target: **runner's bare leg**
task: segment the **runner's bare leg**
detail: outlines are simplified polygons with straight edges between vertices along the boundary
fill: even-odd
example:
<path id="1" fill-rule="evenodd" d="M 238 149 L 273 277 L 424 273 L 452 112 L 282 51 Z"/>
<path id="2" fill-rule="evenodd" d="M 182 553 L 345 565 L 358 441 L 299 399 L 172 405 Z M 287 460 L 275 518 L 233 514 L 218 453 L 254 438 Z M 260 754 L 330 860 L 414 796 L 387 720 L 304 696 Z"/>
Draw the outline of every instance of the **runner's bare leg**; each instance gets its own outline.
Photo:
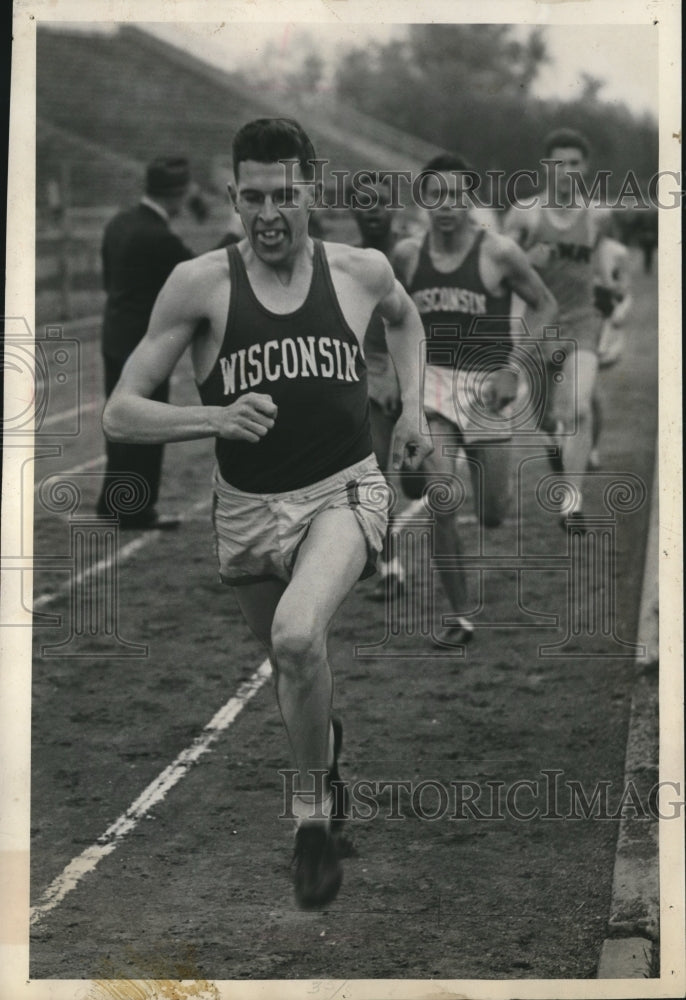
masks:
<path id="1" fill-rule="evenodd" d="M 370 399 L 370 426 L 372 438 L 372 448 L 381 470 L 392 484 L 396 481 L 391 465 L 391 445 L 397 416 L 390 416 L 376 400 Z M 368 593 L 378 599 L 382 596 L 385 600 L 387 589 L 386 573 L 392 572 L 398 581 L 404 580 L 404 568 L 398 558 L 393 556 L 390 543 L 391 533 L 398 511 L 398 502 L 393 502 L 388 512 L 388 523 L 378 564 L 379 574 L 375 589 Z"/>
<path id="2" fill-rule="evenodd" d="M 568 357 L 562 368 L 563 379 L 556 394 L 557 398 L 555 409 L 557 417 L 562 421 L 564 433 L 560 440 L 562 451 L 562 462 L 565 473 L 585 473 L 593 445 L 592 436 L 592 419 L 591 400 L 597 372 L 597 356 L 594 351 L 576 350 L 576 379 L 575 375 L 573 355 Z"/>
<path id="3" fill-rule="evenodd" d="M 272 659 L 271 633 L 274 614 L 287 586 L 284 581 L 274 579 L 235 587 L 234 591 L 238 604 L 245 619 L 252 632 L 265 648 Z"/>
<path id="4" fill-rule="evenodd" d="M 330 717 L 333 692 L 333 680 L 327 656 L 326 639 L 331 620 L 361 574 L 367 559 L 366 543 L 354 513 L 343 508 L 324 511 L 316 517 L 299 551 L 291 581 L 279 595 L 279 585 L 272 581 L 236 588 L 236 596 L 251 629 L 264 642 L 270 625 L 272 662 L 275 667 L 277 698 L 289 739 L 295 768 L 300 771 L 298 787 L 304 791 L 317 791 L 309 771 L 326 769 L 331 763 L 331 740 Z"/>
<path id="5" fill-rule="evenodd" d="M 451 451 L 460 444 L 460 436 L 456 429 L 447 421 L 436 415 L 431 415 L 428 419 L 434 450 L 423 462 L 422 470 L 429 480 L 435 479 L 450 483 L 455 475 L 455 467 L 454 458 L 443 454 L 443 447 L 449 445 Z M 431 511 L 434 518 L 435 555 L 460 556 L 463 552 L 456 512 L 454 509 L 441 510 L 442 504 L 431 504 Z M 445 592 L 452 610 L 455 614 L 464 615 L 467 610 L 468 591 L 465 570 L 441 568 L 440 575 Z M 433 623 L 436 630 L 442 624 L 439 620 Z M 432 493 L 429 486 L 429 498 Z"/>
<path id="6" fill-rule="evenodd" d="M 509 443 L 501 444 L 476 444 L 465 447 L 465 451 L 470 471 L 475 504 L 475 512 L 481 524 L 487 527 L 496 527 L 501 524 L 507 514 L 511 502 L 512 482 L 512 449 Z"/>

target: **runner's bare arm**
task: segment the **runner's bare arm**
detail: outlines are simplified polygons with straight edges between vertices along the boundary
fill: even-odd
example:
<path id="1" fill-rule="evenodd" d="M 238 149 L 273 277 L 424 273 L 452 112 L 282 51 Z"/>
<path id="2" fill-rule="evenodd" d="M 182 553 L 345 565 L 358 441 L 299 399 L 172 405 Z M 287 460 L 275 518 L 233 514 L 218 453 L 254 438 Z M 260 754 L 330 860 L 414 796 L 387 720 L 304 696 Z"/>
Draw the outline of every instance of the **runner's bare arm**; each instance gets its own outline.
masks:
<path id="1" fill-rule="evenodd" d="M 626 292 L 628 283 L 628 249 L 623 243 L 609 235 L 600 235 L 595 251 L 595 256 L 597 276 L 601 284 L 617 292 Z"/>
<path id="2" fill-rule="evenodd" d="M 532 265 L 524 252 L 510 237 L 499 235 L 489 235 L 491 252 L 503 273 L 503 281 L 527 306 L 527 320 L 539 330 L 555 321 L 557 314 L 557 302 Z"/>
<path id="3" fill-rule="evenodd" d="M 502 229 L 503 234 L 508 236 L 521 246 L 525 245 L 529 232 L 529 227 L 527 223 L 527 219 L 526 210 L 517 205 L 513 205 L 506 213 Z"/>
<path id="4" fill-rule="evenodd" d="M 502 235 L 508 237 L 524 250 L 528 261 L 536 268 L 544 267 L 549 263 L 551 252 L 551 245 L 546 242 L 541 242 L 536 236 L 539 218 L 537 205 L 530 203 L 514 204 L 507 213 L 503 225 Z"/>
<path id="5" fill-rule="evenodd" d="M 414 237 L 409 237 L 400 241 L 393 249 L 389 257 L 396 276 L 404 287 L 408 288 L 416 271 L 421 245 L 421 241 Z"/>
<path id="6" fill-rule="evenodd" d="M 120 379 L 105 408 L 103 415 L 103 426 L 108 439 L 118 442 L 152 444 L 219 436 L 255 442 L 265 435 L 274 423 L 277 408 L 268 395 L 249 392 L 228 407 L 182 406 L 154 401 L 150 397 L 157 387 L 170 376 L 184 351 L 192 342 L 198 323 L 204 316 L 204 303 L 207 290 L 202 278 L 200 261 L 195 260 L 177 266 L 161 291 L 155 304 L 146 335 L 128 359 Z"/>
<path id="7" fill-rule="evenodd" d="M 425 457 L 432 452 L 431 439 L 422 404 L 423 388 L 421 383 L 423 374 L 424 328 L 414 303 L 395 276 L 392 267 L 382 255 L 378 254 L 373 267 L 368 268 L 367 277 L 373 288 L 380 312 L 386 322 L 388 349 L 396 369 L 400 386 L 403 410 L 395 427 L 392 454 L 393 468 L 399 469 L 403 463 L 410 469 L 417 468 Z"/>

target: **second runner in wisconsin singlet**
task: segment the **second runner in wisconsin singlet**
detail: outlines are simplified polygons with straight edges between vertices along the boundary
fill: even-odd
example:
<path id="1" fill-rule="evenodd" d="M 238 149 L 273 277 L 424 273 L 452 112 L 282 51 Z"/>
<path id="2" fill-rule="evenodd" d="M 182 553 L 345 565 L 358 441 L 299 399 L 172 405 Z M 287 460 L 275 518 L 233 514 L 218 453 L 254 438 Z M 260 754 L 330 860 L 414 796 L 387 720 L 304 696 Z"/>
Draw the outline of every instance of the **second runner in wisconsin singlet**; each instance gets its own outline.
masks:
<path id="1" fill-rule="evenodd" d="M 218 357 L 207 379 L 198 387 L 203 405 L 227 406 L 248 392 L 269 394 L 279 409 L 273 428 L 257 443 L 217 438 L 216 455 L 221 477 L 234 488 L 253 493 L 279 493 L 306 487 L 364 459 L 371 453 L 366 367 L 357 337 L 346 323 L 335 293 L 323 245 L 315 238 L 311 284 L 303 305 L 289 314 L 274 313 L 261 304 L 254 293 L 238 246 L 227 246 L 231 285 L 230 302 L 224 339 Z"/>
<path id="2" fill-rule="evenodd" d="M 409 292 L 422 318 L 426 335 L 426 364 L 465 369 L 499 369 L 506 361 L 511 349 L 510 325 L 511 297 L 510 291 L 498 296 L 491 294 L 482 282 L 479 270 L 480 247 L 485 233 L 479 230 L 465 258 L 459 266 L 449 273 L 436 270 L 430 256 L 427 236 L 422 245 L 415 273 L 409 288 Z"/>

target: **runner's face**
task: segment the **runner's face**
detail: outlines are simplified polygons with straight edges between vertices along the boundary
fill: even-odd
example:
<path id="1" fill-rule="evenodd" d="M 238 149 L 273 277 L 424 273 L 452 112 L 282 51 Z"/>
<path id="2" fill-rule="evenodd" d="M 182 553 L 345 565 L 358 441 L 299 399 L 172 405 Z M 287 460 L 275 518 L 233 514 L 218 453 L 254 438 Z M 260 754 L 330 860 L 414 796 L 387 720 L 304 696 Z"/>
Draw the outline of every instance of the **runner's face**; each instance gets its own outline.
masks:
<path id="1" fill-rule="evenodd" d="M 468 222 L 468 201 L 464 194 L 467 189 L 463 176 L 459 173 L 449 172 L 445 173 L 441 172 L 440 176 L 430 175 L 426 178 L 423 186 L 422 195 L 424 204 L 435 207 L 426 209 L 429 213 L 431 227 L 435 233 L 449 234 L 460 230 Z"/>
<path id="2" fill-rule="evenodd" d="M 370 195 L 374 207 L 365 208 L 361 207 L 352 210 L 362 237 L 371 239 L 386 236 L 390 230 L 392 218 L 388 206 L 391 200 L 391 193 L 386 184 L 377 184 L 373 186 L 374 195 Z M 361 201 L 366 201 L 366 198 L 359 197 Z"/>
<path id="3" fill-rule="evenodd" d="M 279 162 L 265 163 L 247 160 L 240 163 L 236 188 L 233 192 L 234 202 L 253 250 L 264 263 L 275 266 L 288 262 L 305 246 L 307 240 L 308 218 L 314 201 L 315 183 L 292 183 L 305 181 L 300 166 L 297 162 L 292 169 Z"/>
<path id="4" fill-rule="evenodd" d="M 554 167 L 556 188 L 561 194 L 566 194 L 572 190 L 572 179 L 571 174 L 575 172 L 584 174 L 587 166 L 587 162 L 581 150 L 574 147 L 558 147 L 552 149 L 549 159 L 559 161 Z"/>

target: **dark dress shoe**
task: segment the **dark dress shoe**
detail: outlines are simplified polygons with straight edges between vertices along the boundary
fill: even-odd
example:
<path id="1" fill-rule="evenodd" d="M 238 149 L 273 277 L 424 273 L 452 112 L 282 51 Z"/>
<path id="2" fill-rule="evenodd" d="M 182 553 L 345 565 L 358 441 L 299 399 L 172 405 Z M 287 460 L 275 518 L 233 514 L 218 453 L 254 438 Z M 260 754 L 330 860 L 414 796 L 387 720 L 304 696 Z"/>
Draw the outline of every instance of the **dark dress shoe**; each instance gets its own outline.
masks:
<path id="1" fill-rule="evenodd" d="M 172 516 L 162 516 L 155 513 L 141 517 L 129 517 L 120 519 L 120 529 L 125 530 L 137 530 L 141 531 L 152 530 L 161 530 L 165 531 L 177 529 L 181 523 L 181 518 Z"/>

